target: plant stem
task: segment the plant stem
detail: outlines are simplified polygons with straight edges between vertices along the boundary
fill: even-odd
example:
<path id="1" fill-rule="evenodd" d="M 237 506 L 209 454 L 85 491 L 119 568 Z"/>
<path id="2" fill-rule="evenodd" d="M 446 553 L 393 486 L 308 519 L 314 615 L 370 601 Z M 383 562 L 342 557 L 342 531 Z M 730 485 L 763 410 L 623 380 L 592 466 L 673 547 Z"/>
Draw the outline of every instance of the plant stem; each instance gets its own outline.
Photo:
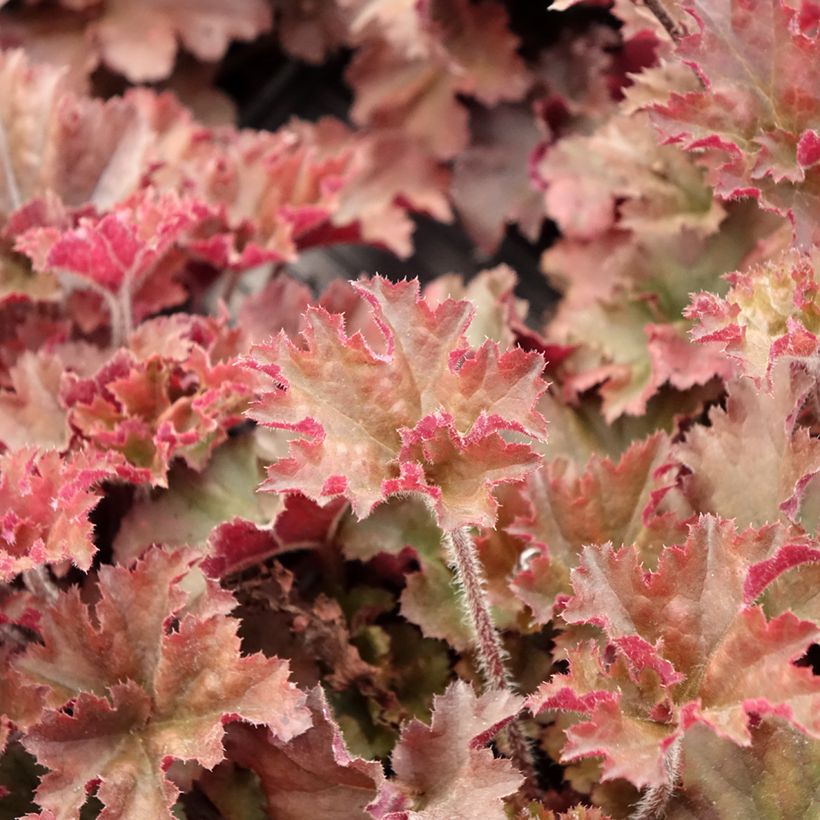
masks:
<path id="1" fill-rule="evenodd" d="M 19 209 L 23 203 L 21 195 L 14 172 L 5 128 L 2 122 L 0 122 L 0 163 L 6 183 L 6 187 L 11 211 Z"/>
<path id="2" fill-rule="evenodd" d="M 221 293 L 218 298 L 227 305 L 230 301 L 241 278 L 241 272 L 235 268 L 229 268 L 224 281 L 224 285 Z"/>
<path id="3" fill-rule="evenodd" d="M 686 33 L 673 19 L 663 4 L 662 0 L 641 0 L 642 3 L 656 18 L 675 42 L 681 39 Z"/>
<path id="4" fill-rule="evenodd" d="M 444 543 L 456 575 L 457 582 L 463 595 L 464 607 L 475 637 L 478 660 L 485 680 L 490 688 L 509 689 L 509 677 L 504 660 L 504 652 L 498 632 L 493 621 L 489 603 L 484 587 L 485 581 L 483 570 L 473 539 L 466 528 L 460 528 L 444 534 Z"/>
<path id="5" fill-rule="evenodd" d="M 20 627 L 10 623 L 2 623 L 0 626 L 0 642 L 5 645 L 9 644 L 13 645 L 15 649 L 23 649 L 29 644 Z"/>
<path id="6" fill-rule="evenodd" d="M 132 297 L 132 284 L 131 277 L 127 276 L 124 280 L 120 289 L 119 298 L 122 326 L 122 332 L 123 341 L 127 342 L 134 330 L 133 304 Z"/>
<path id="7" fill-rule="evenodd" d="M 634 812 L 630 815 L 629 820 L 659 820 L 664 817 L 669 802 L 677 788 L 679 780 L 682 739 L 679 735 L 667 749 L 664 762 L 668 777 L 664 783 L 650 788 L 645 792 L 637 804 Z"/>
<path id="8" fill-rule="evenodd" d="M 52 579 L 47 568 L 42 565 L 26 571 L 22 575 L 23 582 L 27 590 L 48 604 L 54 603 L 59 596 L 59 591 L 56 585 Z"/>
<path id="9" fill-rule="evenodd" d="M 110 340 L 111 346 L 115 348 L 124 344 L 127 339 L 125 319 L 122 314 L 122 302 L 113 293 L 92 280 L 79 276 L 71 271 L 56 268 L 55 273 L 59 282 L 66 292 L 66 297 L 72 290 L 89 290 L 99 295 L 109 311 L 111 325 Z"/>
<path id="10" fill-rule="evenodd" d="M 494 622 L 485 589 L 485 578 L 482 565 L 473 538 L 465 526 L 443 534 L 443 541 L 456 575 L 457 583 L 462 593 L 464 608 L 475 638 L 478 661 L 488 688 L 504 690 L 511 689 L 511 682 L 500 637 Z M 510 756 L 525 778 L 525 790 L 529 799 L 538 799 L 538 789 L 529 741 L 518 723 L 514 722 L 506 728 L 506 737 Z"/>
<path id="11" fill-rule="evenodd" d="M 513 763 L 525 779 L 520 792 L 530 801 L 540 801 L 544 796 L 538 785 L 531 742 L 523 730 L 520 722 L 516 720 L 509 725 L 505 731 L 507 744 L 509 748 L 509 756 Z"/>

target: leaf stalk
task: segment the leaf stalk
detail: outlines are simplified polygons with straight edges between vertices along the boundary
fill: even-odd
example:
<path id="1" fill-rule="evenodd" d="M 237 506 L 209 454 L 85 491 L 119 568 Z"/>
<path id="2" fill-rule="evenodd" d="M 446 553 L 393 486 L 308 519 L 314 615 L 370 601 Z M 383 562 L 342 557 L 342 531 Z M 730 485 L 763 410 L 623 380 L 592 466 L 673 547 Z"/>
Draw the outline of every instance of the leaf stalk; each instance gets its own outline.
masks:
<path id="1" fill-rule="evenodd" d="M 682 747 L 682 739 L 679 735 L 668 748 L 664 758 L 664 763 L 667 773 L 667 777 L 664 783 L 647 789 L 636 806 L 634 812 L 630 815 L 629 820 L 660 820 L 665 816 L 668 805 L 678 786 L 680 775 L 680 767 Z"/>
<path id="2" fill-rule="evenodd" d="M 673 19 L 663 4 L 661 0 L 641 0 L 641 3 L 652 13 L 667 32 L 673 41 L 676 42 L 686 35 L 686 31 L 681 28 Z"/>
<path id="3" fill-rule="evenodd" d="M 493 618 L 486 590 L 486 580 L 481 561 L 472 536 L 466 526 L 444 533 L 443 542 L 456 577 L 456 583 L 462 594 L 462 602 L 474 637 L 478 661 L 485 681 L 490 689 L 509 690 L 514 689 L 506 661 L 506 654 Z M 524 788 L 530 798 L 537 798 L 538 790 L 530 744 L 519 723 L 514 722 L 506 728 L 506 739 L 509 750 L 509 755 L 526 779 Z"/>

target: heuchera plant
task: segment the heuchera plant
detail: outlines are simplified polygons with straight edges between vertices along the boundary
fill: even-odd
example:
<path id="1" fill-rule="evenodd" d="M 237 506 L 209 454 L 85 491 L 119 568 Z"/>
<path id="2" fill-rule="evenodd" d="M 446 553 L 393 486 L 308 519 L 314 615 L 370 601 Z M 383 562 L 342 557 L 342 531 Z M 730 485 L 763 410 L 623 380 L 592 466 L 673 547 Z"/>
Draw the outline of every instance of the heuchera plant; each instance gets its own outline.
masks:
<path id="1" fill-rule="evenodd" d="M 421 0 L 65 0 L 0 4 L 0 818 L 450 820 L 723 820 L 820 814 L 820 13 L 811 0 L 557 0 Z M 292 120 L 273 132 L 235 128 L 233 103 L 211 82 L 232 41 L 254 41 L 254 53 L 343 68 L 352 100 L 348 119 Z M 350 243 L 411 257 L 417 217 L 461 226 L 488 267 L 476 275 L 395 279 L 368 273 L 353 282 L 304 275 L 329 248 Z M 516 294 L 519 278 L 498 247 L 510 236 L 534 253 L 560 299 L 545 319 Z"/>

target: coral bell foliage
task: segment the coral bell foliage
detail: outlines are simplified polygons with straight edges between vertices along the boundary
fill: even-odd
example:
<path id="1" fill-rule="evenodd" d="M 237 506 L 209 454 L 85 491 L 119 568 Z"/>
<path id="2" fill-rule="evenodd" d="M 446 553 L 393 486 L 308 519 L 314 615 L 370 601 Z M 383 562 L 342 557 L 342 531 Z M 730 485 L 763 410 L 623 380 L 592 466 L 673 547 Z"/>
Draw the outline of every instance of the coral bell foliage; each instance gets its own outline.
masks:
<path id="1" fill-rule="evenodd" d="M 371 820 L 728 820 L 820 815 L 820 14 L 810 0 L 380 0 L 0 0 L 0 818 Z M 274 130 L 247 130 L 285 77 L 302 98 L 301 77 L 327 84 L 335 116 L 289 120 Z M 433 276 L 416 251 L 426 230 L 471 247 L 477 270 Z M 354 248 L 367 259 L 389 259 L 389 275 L 329 273 Z"/>

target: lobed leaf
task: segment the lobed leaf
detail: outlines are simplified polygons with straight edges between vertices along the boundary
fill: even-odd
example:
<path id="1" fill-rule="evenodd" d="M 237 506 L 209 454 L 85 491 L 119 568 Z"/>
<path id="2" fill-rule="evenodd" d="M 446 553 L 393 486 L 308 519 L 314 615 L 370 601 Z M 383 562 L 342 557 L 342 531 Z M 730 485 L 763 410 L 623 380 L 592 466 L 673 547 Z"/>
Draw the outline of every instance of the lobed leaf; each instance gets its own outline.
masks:
<path id="1" fill-rule="evenodd" d="M 791 216 L 797 243 L 804 248 L 818 241 L 815 225 L 820 204 L 820 170 L 816 128 L 820 95 L 818 91 L 818 40 L 799 25 L 799 8 L 783 0 L 755 0 L 746 3 L 735 0 L 689 0 L 684 6 L 694 19 L 694 32 L 680 41 L 676 55 L 695 70 L 703 86 L 697 90 L 671 94 L 664 102 L 651 106 L 662 135 L 691 151 L 702 153 L 717 193 L 723 197 L 756 196 L 764 207 Z"/>
<path id="2" fill-rule="evenodd" d="M 311 711 L 312 725 L 308 730 L 287 741 L 270 735 L 263 729 L 237 723 L 229 726 L 226 737 L 226 750 L 228 758 L 258 774 L 265 799 L 268 815 L 287 820 L 298 820 L 317 811 L 323 817 L 341 820 L 367 820 L 372 816 L 365 810 L 385 781 L 380 763 L 351 756 L 320 687 L 316 686 L 308 695 L 307 706 Z"/>
<path id="3" fill-rule="evenodd" d="M 98 603 L 91 609 L 82 603 L 76 588 L 60 594 L 55 603 L 43 613 L 40 629 L 43 640 L 18 657 L 14 665 L 25 681 L 46 686 L 51 707 L 25 737 L 25 745 L 49 771 L 37 791 L 36 802 L 59 817 L 76 817 L 87 798 L 86 786 L 99 782 L 98 795 L 110 817 L 171 817 L 170 807 L 179 791 L 165 776 L 166 760 L 193 760 L 210 769 L 223 759 L 224 724 L 237 719 L 262 726 L 286 741 L 306 730 L 311 723 L 302 693 L 289 681 L 288 662 L 256 655 L 241 656 L 236 621 L 224 616 L 236 602 L 207 580 L 199 589 L 185 579 L 193 561 L 190 553 L 153 550 L 130 570 L 120 567 L 101 568 Z"/>
<path id="4" fill-rule="evenodd" d="M 177 314 L 143 322 L 128 339 L 128 347 L 119 349 L 97 370 L 88 376 L 70 373 L 61 386 L 61 401 L 67 407 L 70 423 L 84 437 L 99 447 L 120 452 L 132 467 L 134 479 L 165 487 L 170 462 L 177 456 L 193 469 L 202 470 L 212 451 L 227 438 L 227 430 L 242 420 L 242 413 L 248 406 L 256 381 L 253 374 L 238 364 L 235 358 L 240 349 L 241 334 L 228 326 L 226 317 L 214 318 Z"/>
<path id="5" fill-rule="evenodd" d="M 820 467 L 820 446 L 808 428 L 797 423 L 797 410 L 814 386 L 814 380 L 805 372 L 792 370 L 788 362 L 781 362 L 773 373 L 771 392 L 759 391 L 749 379 L 730 382 L 726 408 L 713 408 L 709 414 L 710 426 L 695 426 L 675 449 L 675 457 L 692 472 L 682 480 L 683 493 L 695 510 L 734 518 L 742 525 L 757 525 L 782 519 L 801 522 L 803 504 L 810 506 L 817 490 L 812 480 Z M 756 442 L 754 447 L 746 446 L 749 441 Z"/>
<path id="6" fill-rule="evenodd" d="M 760 382 L 769 381 L 774 363 L 781 358 L 810 363 L 817 351 L 818 316 L 820 312 L 817 277 L 818 257 L 816 253 L 806 254 L 792 249 L 745 272 L 737 272 L 727 276 L 732 286 L 724 298 L 704 292 L 694 294 L 685 315 L 697 322 L 691 336 L 699 342 L 719 342 L 727 354 L 738 361 L 744 372 Z"/>
<path id="7" fill-rule="evenodd" d="M 371 814 L 380 820 L 432 820 L 439 817 L 466 817 L 479 815 L 494 820 L 506 817 L 501 799 L 515 791 L 523 779 L 508 760 L 494 759 L 492 753 L 483 746 L 514 719 L 520 708 L 521 698 L 508 692 L 489 691 L 477 698 L 468 684 L 459 681 L 450 685 L 444 694 L 434 698 L 432 721 L 429 726 L 415 720 L 405 726 L 391 759 L 396 778 L 384 785 L 378 798 L 370 808 Z"/>
<path id="8" fill-rule="evenodd" d="M 488 491 L 494 484 L 522 477 L 536 458 L 525 444 L 507 444 L 497 431 L 510 430 L 530 436 L 542 436 L 545 423 L 533 405 L 544 388 L 539 376 L 543 363 L 539 355 L 514 349 L 503 354 L 489 341 L 473 352 L 464 347 L 463 336 L 472 314 L 468 303 L 449 300 L 432 309 L 419 295 L 417 283 L 390 284 L 378 277 L 369 284 L 356 285 L 369 303 L 385 341 L 386 353 L 375 353 L 359 333 L 347 337 L 340 318 L 315 307 L 307 313 L 303 348 L 283 336 L 255 349 L 248 365 L 266 374 L 276 387 L 254 406 L 251 417 L 263 423 L 302 434 L 290 444 L 290 457 L 273 464 L 264 488 L 277 491 L 300 491 L 316 500 L 341 494 L 350 500 L 355 514 L 362 519 L 390 493 L 416 491 L 430 496 L 443 526 L 451 527 L 472 521 L 492 523 L 496 506 Z"/>
<path id="9" fill-rule="evenodd" d="M 271 11 L 262 0 L 240 0 L 230 10 L 211 0 L 201 3 L 183 5 L 156 0 L 136 5 L 125 0 L 108 0 L 99 19 L 94 22 L 92 29 L 104 60 L 109 67 L 125 75 L 131 82 L 140 83 L 162 80 L 172 73 L 179 41 L 200 60 L 215 61 L 222 57 L 232 40 L 251 40 L 271 26 Z"/>
<path id="10" fill-rule="evenodd" d="M 83 570 L 89 569 L 96 550 L 89 514 L 102 496 L 98 486 L 107 479 L 116 478 L 120 467 L 115 459 L 99 459 L 86 451 L 79 451 L 64 461 L 56 451 L 26 447 L 0 455 L 0 504 L 3 508 L 0 547 L 0 575 L 6 582 L 19 573 L 66 559 Z"/>
<path id="11" fill-rule="evenodd" d="M 751 741 L 749 723 L 759 715 L 776 714 L 813 738 L 820 732 L 817 720 L 820 684 L 810 671 L 793 663 L 818 636 L 816 624 L 785 613 L 768 622 L 761 608 L 747 605 L 748 577 L 759 577 L 759 564 L 790 549 L 783 527 L 770 526 L 738 533 L 731 522 L 701 516 L 684 546 L 665 549 L 655 573 L 644 573 L 635 548 L 586 547 L 580 568 L 573 573 L 574 594 L 561 616 L 570 623 L 594 624 L 602 628 L 610 644 L 603 656 L 593 644 L 569 651 L 570 675 L 547 682 L 529 699 L 529 706 L 586 713 L 589 720 L 569 728 L 566 757 L 604 756 L 604 778 L 626 777 L 638 787 L 663 784 L 667 778 L 665 754 L 676 738 L 698 723 L 706 725 L 719 736 L 746 747 Z M 817 550 L 802 552 L 802 561 L 817 561 Z M 780 561 L 777 568 L 784 572 L 790 562 Z"/>
<path id="12" fill-rule="evenodd" d="M 586 545 L 610 542 L 618 545 L 635 544 L 646 564 L 654 565 L 664 546 L 675 542 L 684 530 L 675 514 L 657 510 L 668 489 L 661 477 L 669 465 L 670 453 L 668 438 L 660 432 L 643 441 L 636 441 L 617 462 L 593 454 L 582 472 L 563 457 L 547 463 L 531 476 L 519 491 L 523 510 L 506 529 L 510 533 L 524 539 L 535 552 L 528 556 L 525 567 L 514 576 L 512 584 L 519 597 L 530 606 L 539 622 L 550 621 L 557 596 L 570 593 L 570 571 L 575 568 Z"/>

